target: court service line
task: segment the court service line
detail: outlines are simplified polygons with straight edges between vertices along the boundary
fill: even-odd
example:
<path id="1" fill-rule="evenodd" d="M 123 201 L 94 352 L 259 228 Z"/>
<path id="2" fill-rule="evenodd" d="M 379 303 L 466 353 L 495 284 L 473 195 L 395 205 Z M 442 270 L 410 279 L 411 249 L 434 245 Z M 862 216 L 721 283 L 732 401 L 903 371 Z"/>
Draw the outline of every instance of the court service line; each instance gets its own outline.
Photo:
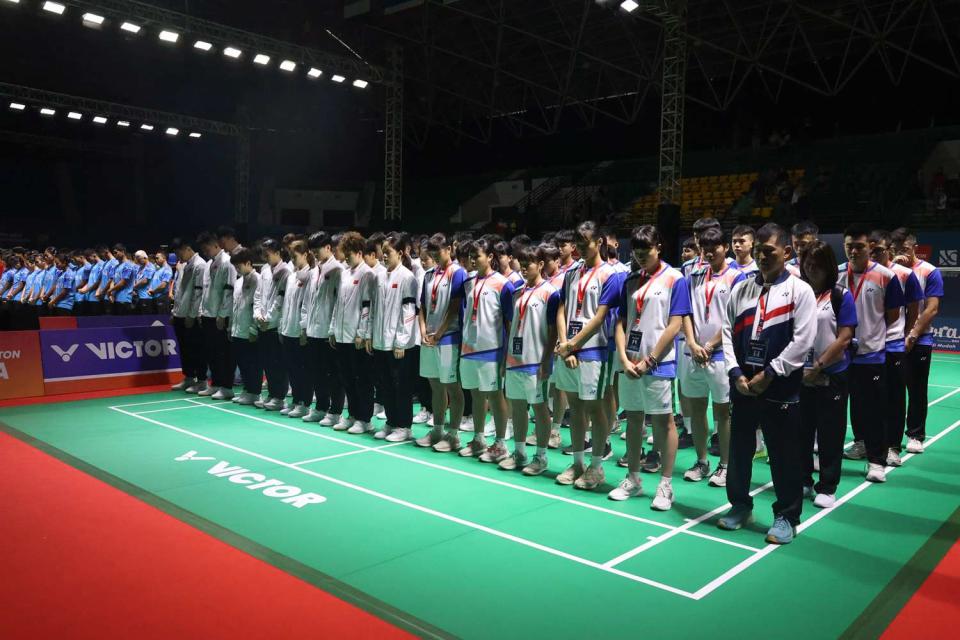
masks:
<path id="1" fill-rule="evenodd" d="M 956 388 L 955 390 L 948 393 L 933 400 L 928 403 L 928 407 L 933 406 L 960 392 L 960 388 Z"/>
<path id="2" fill-rule="evenodd" d="M 187 401 L 192 399 L 189 397 L 182 397 L 180 398 L 170 399 L 136 403 L 125 404 L 112 406 L 109 407 L 110 409 L 123 408 L 147 405 L 159 404 L 176 402 Z"/>
<path id="3" fill-rule="evenodd" d="M 296 466 L 292 464 L 168 424 L 118 408 L 112 409 L 126 415 L 187 436 L 232 450 L 306 475 L 404 507 L 482 532 L 596 569 L 619 576 L 688 598 L 694 598 L 692 593 L 649 579 L 612 568 L 608 568 L 599 563 L 544 545 L 461 518 L 401 499 L 397 498 L 316 472 Z"/>
<path id="4" fill-rule="evenodd" d="M 518 491 L 540 496 L 548 499 L 639 522 L 664 529 L 672 530 L 680 528 L 654 520 L 606 508 L 504 481 L 494 479 L 438 464 L 369 446 L 284 424 L 211 404 L 190 400 L 196 404 L 282 428 L 306 434 L 310 436 L 350 445 L 359 448 L 446 472 L 455 474 Z M 684 534 L 755 552 L 757 547 L 730 541 L 719 537 L 684 529 Z"/>
<path id="5" fill-rule="evenodd" d="M 204 405 L 193 404 L 183 407 L 173 407 L 160 409 L 156 409 L 144 411 L 138 411 L 136 415 L 141 415 L 173 411 L 191 409 L 195 409 Z"/>
<path id="6" fill-rule="evenodd" d="M 353 455 L 366 453 L 373 451 L 400 446 L 408 443 L 405 441 L 369 448 L 371 449 L 359 449 L 321 457 L 306 460 L 298 462 L 292 464 L 296 466 L 335 459 Z"/>
<path id="7" fill-rule="evenodd" d="M 745 570 L 783 545 L 775 545 L 771 544 L 736 565 L 694 593 L 694 600 L 700 600 Z M 839 499 L 834 506 L 820 511 L 797 527 L 798 533 L 804 531 L 820 520 L 824 518 L 857 495 L 876 483 L 865 481 Z M 928 447 L 960 426 L 960 419 L 925 442 L 925 446 Z M 904 464 L 917 454 L 907 454 L 901 459 Z M 896 467 L 887 467 L 885 471 L 888 475 L 894 471 Z"/>

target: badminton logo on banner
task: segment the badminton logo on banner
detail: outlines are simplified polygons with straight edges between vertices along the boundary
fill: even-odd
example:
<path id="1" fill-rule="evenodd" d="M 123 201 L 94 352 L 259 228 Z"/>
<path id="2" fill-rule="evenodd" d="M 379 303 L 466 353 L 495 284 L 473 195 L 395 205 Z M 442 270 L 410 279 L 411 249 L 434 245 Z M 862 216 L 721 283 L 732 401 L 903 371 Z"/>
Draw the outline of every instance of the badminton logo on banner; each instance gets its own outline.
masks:
<path id="1" fill-rule="evenodd" d="M 164 383 L 170 381 L 170 375 L 180 370 L 180 354 L 172 327 L 166 326 L 132 327 L 46 331 L 40 331 L 44 384 L 47 394 L 120 388 Z"/>

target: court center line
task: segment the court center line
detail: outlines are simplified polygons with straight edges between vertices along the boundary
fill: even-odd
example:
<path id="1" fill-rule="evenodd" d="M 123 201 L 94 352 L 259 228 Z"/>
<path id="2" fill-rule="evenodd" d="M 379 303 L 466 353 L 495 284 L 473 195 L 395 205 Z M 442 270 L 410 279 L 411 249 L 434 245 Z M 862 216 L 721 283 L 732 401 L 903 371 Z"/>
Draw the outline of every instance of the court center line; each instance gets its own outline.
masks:
<path id="1" fill-rule="evenodd" d="M 382 449 L 390 448 L 400 446 L 408 443 L 406 442 L 398 442 L 371 448 L 369 449 L 359 449 L 321 457 L 305 460 L 291 464 L 297 466 L 319 462 L 360 454 L 368 453 Z"/>
<path id="2" fill-rule="evenodd" d="M 688 598 L 694 598 L 692 593 L 649 579 L 612 568 L 606 568 L 602 564 L 483 525 L 394 497 L 319 473 L 261 454 L 227 443 L 115 407 L 110 408 L 128 416 L 228 449 L 317 478 L 321 480 L 408 508 L 516 543 L 599 570 L 619 576 Z"/>
<path id="3" fill-rule="evenodd" d="M 202 407 L 203 405 L 192 404 L 188 406 L 182 407 L 173 407 L 160 409 L 156 409 L 144 411 L 138 411 L 137 414 L 140 415 L 151 414 L 156 413 L 173 411 L 190 409 L 194 409 Z"/>
<path id="4" fill-rule="evenodd" d="M 699 600 L 706 596 L 745 570 L 783 545 L 768 545 L 768 546 L 742 561 L 694 593 L 694 599 Z M 821 510 L 813 516 L 798 526 L 798 533 L 804 531 L 818 521 L 826 517 L 838 508 L 876 483 L 865 481 L 837 500 L 834 506 L 828 509 Z M 925 446 L 928 447 L 960 426 L 960 419 L 925 442 Z M 901 459 L 904 464 L 917 454 L 907 454 Z M 896 467 L 887 467 L 886 474 L 896 471 Z"/>
<path id="5" fill-rule="evenodd" d="M 196 404 L 282 428 L 306 434 L 310 436 L 350 445 L 355 447 L 374 451 L 380 454 L 492 484 L 558 501 L 599 512 L 665 529 L 672 530 L 680 527 L 587 503 L 557 495 L 475 474 L 457 469 L 369 446 L 284 424 L 256 416 L 236 411 L 213 404 L 209 404 L 194 400 L 189 401 Z M 699 532 L 683 529 L 682 534 L 709 540 L 730 546 L 747 549 L 753 553 L 757 548 Z"/>
<path id="6" fill-rule="evenodd" d="M 159 404 L 176 402 L 187 401 L 192 399 L 189 397 L 182 397 L 180 398 L 170 399 L 136 403 L 125 404 L 112 406 L 108 407 L 111 409 L 120 408 L 124 408 L 147 405 Z"/>

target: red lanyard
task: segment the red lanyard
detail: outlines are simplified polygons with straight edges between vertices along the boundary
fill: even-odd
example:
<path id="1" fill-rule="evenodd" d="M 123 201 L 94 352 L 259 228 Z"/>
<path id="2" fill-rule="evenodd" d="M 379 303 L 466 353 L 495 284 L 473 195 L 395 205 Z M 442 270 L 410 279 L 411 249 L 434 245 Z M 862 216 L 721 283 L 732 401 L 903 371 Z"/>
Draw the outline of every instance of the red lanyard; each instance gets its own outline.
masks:
<path id="1" fill-rule="evenodd" d="M 713 275 L 712 268 L 709 266 L 706 274 L 705 291 L 705 302 L 706 300 L 705 315 L 708 320 L 709 319 L 711 303 L 717 284 L 713 282 Z M 722 277 L 730 267 L 727 264 L 722 271 L 717 274 L 718 279 Z"/>
<path id="2" fill-rule="evenodd" d="M 819 308 L 819 305 L 823 303 L 823 301 L 829 297 L 832 292 L 832 290 L 828 289 L 819 296 L 818 295 L 817 301 L 817 305 Z"/>
<path id="3" fill-rule="evenodd" d="M 543 281 L 534 287 L 526 289 L 527 294 L 525 300 L 522 293 L 519 302 L 519 307 L 518 314 L 519 318 L 518 325 L 518 333 L 523 329 L 526 310 L 533 295 L 538 288 L 545 282 Z"/>
<path id="4" fill-rule="evenodd" d="M 764 327 L 766 309 L 771 287 L 769 286 L 765 286 L 766 292 L 762 293 L 758 301 L 759 311 L 755 316 L 754 324 L 756 329 L 756 336 L 758 339 Z"/>
<path id="5" fill-rule="evenodd" d="M 662 264 L 659 270 L 654 275 L 650 277 L 646 285 L 641 289 L 636 301 L 636 307 L 637 321 L 640 317 L 645 304 L 645 300 L 648 290 L 653 283 L 655 279 L 659 277 L 666 269 L 666 265 Z"/>
<path id="6" fill-rule="evenodd" d="M 864 272 L 858 284 L 855 288 L 852 285 L 854 274 L 852 270 L 850 271 L 849 278 L 851 285 L 851 290 L 853 294 L 853 298 L 855 302 L 858 298 L 862 289 L 863 285 L 866 280 L 866 275 L 871 271 L 875 264 L 872 265 L 868 262 L 867 268 Z"/>
<path id="7" fill-rule="evenodd" d="M 577 300 L 577 314 L 579 315 L 582 311 L 586 290 L 597 271 L 603 263 L 602 263 L 592 269 L 588 277 L 584 279 L 582 273 L 578 283 Z"/>
<path id="8" fill-rule="evenodd" d="M 478 312 L 480 296 L 484 287 L 491 275 L 490 273 L 482 279 L 478 278 L 474 288 L 472 315 L 474 320 L 476 320 L 478 316 Z"/>
<path id="9" fill-rule="evenodd" d="M 450 268 L 449 264 L 448 267 L 442 271 L 438 277 L 435 277 L 433 287 L 432 285 L 431 299 L 432 305 L 435 309 L 437 304 L 438 292 L 439 287 L 442 281 L 447 275 Z"/>

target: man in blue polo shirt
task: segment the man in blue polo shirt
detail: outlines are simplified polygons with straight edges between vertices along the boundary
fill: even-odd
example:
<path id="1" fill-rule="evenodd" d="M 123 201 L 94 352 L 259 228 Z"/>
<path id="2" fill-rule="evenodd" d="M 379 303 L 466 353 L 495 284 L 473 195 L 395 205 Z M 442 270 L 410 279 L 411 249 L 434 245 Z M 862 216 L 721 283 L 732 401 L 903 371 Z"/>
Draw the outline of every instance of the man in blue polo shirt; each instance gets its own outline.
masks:
<path id="1" fill-rule="evenodd" d="M 152 258 L 154 269 L 147 292 L 150 299 L 151 314 L 166 314 L 170 312 L 170 306 L 169 289 L 173 274 L 171 266 L 167 263 L 167 258 L 162 251 L 156 251 Z"/>
<path id="2" fill-rule="evenodd" d="M 101 313 L 105 315 L 110 315 L 114 314 L 113 301 L 109 298 L 108 293 L 113 284 L 114 280 L 115 272 L 119 262 L 107 246 L 101 246 L 96 249 L 103 263 L 101 274 L 96 296 L 101 305 Z"/>
<path id="3" fill-rule="evenodd" d="M 118 244 L 113 247 L 113 256 L 118 262 L 109 291 L 109 295 L 114 308 L 113 313 L 117 315 L 131 315 L 133 311 L 133 301 L 134 287 L 136 283 L 137 267 L 129 258 L 123 245 Z"/>
<path id="4" fill-rule="evenodd" d="M 77 289 L 77 293 L 82 297 L 83 302 L 82 315 L 96 316 L 102 313 L 102 305 L 97 295 L 104 266 L 105 263 L 101 260 L 99 253 L 93 249 L 89 249 L 85 251 L 87 263 L 90 267 L 86 275 L 85 283 Z"/>
<path id="5" fill-rule="evenodd" d="M 135 296 L 134 303 L 136 314 L 145 315 L 154 313 L 153 297 L 150 292 L 150 284 L 157 267 L 149 258 L 146 252 L 142 250 L 138 250 L 134 255 L 134 260 L 136 264 L 137 268 L 135 279 L 134 292 Z"/>

